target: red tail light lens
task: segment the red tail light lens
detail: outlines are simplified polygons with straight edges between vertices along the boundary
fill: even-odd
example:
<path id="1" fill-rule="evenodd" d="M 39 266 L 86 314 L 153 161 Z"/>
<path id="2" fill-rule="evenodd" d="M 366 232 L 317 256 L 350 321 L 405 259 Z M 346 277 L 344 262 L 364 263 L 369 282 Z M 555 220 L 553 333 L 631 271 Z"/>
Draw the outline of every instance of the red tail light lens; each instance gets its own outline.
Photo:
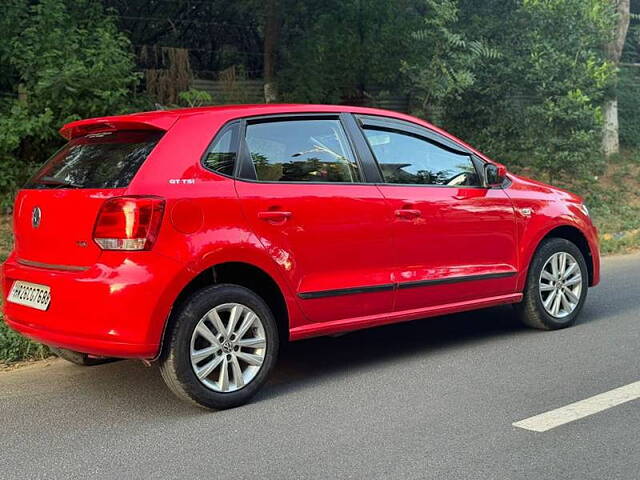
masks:
<path id="1" fill-rule="evenodd" d="M 94 230 L 93 240 L 104 250 L 124 250 L 129 251 L 150 250 L 155 242 L 161 225 L 165 204 L 165 200 L 155 197 L 135 197 L 117 197 L 107 200 L 103 205 L 99 213 Z"/>

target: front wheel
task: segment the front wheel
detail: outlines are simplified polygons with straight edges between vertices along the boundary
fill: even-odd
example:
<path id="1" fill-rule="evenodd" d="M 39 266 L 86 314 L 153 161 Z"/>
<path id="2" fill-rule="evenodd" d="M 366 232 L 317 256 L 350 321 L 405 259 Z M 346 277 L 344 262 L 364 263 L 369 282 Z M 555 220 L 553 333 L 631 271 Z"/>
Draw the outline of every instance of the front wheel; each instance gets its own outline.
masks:
<path id="1" fill-rule="evenodd" d="M 194 294 L 178 311 L 161 358 L 160 367 L 162 376 L 169 387 L 178 397 L 205 408 L 224 409 L 244 404 L 256 393 L 265 382 L 276 361 L 279 345 L 279 338 L 275 320 L 269 308 L 258 295 L 241 286 L 224 284 L 205 288 Z"/>
<path id="2" fill-rule="evenodd" d="M 551 330 L 563 328 L 573 325 L 583 306 L 586 299 L 588 284 L 588 270 L 583 254 L 577 246 L 568 240 L 560 238 L 551 238 L 544 241 L 538 249 L 530 265 L 523 301 L 515 307 L 522 322 L 531 327 L 540 329 Z"/>

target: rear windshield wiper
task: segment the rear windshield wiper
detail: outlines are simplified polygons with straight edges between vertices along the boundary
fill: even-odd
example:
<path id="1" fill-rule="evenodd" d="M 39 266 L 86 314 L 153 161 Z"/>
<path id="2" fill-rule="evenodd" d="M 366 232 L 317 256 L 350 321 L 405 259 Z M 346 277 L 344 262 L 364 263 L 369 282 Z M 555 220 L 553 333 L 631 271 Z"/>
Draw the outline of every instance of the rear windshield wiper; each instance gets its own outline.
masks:
<path id="1" fill-rule="evenodd" d="M 56 186 L 67 187 L 82 188 L 82 186 L 71 182 L 50 176 L 44 176 L 38 180 L 38 183 Z"/>

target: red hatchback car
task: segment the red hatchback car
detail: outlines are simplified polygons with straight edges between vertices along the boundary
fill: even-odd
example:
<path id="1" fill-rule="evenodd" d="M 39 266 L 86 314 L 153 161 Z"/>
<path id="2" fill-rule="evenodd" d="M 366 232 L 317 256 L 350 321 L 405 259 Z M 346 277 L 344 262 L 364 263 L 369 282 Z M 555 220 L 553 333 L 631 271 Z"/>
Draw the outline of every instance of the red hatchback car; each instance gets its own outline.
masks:
<path id="1" fill-rule="evenodd" d="M 527 325 L 552 330 L 573 324 L 584 303 L 588 287 L 600 282 L 597 232 L 581 199 L 571 193 L 517 176 L 454 137 L 418 119 L 398 113 L 367 108 L 311 105 L 256 105 L 162 111 L 71 122 L 60 131 L 69 140 L 20 191 L 15 204 L 15 248 L 2 268 L 5 320 L 14 330 L 57 349 L 66 358 L 83 364 L 100 357 L 124 357 L 158 361 L 166 383 L 179 396 L 204 407 L 225 408 L 245 403 L 264 383 L 275 364 L 281 342 L 350 331 L 369 327 L 509 303 Z"/>

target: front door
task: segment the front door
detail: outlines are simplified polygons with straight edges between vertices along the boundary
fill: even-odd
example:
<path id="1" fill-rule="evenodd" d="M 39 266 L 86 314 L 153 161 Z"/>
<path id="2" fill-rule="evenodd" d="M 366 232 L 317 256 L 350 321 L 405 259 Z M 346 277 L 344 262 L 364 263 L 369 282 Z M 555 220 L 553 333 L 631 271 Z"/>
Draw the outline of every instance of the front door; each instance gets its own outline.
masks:
<path id="1" fill-rule="evenodd" d="M 365 183 L 360 165 L 355 157 L 339 116 L 284 117 L 250 120 L 246 124 L 241 154 L 243 165 L 236 187 L 245 215 L 262 244 L 284 273 L 297 296 L 298 303 L 310 322 L 325 322 L 384 313 L 392 311 L 393 293 L 393 261 L 389 228 L 390 214 L 384 197 L 375 185 Z"/>
<path id="2" fill-rule="evenodd" d="M 392 128 L 374 121 L 368 123 L 363 123 L 364 132 L 379 165 L 385 182 L 378 187 L 388 202 L 393 219 L 392 227 L 397 269 L 396 273 L 397 289 L 395 300 L 395 311 L 403 311 L 444 305 L 510 294 L 515 292 L 517 259 L 515 214 L 511 202 L 503 190 L 484 188 L 477 170 L 479 159 L 474 160 L 471 154 L 462 147 L 458 150 L 451 140 L 442 138 L 443 143 L 438 142 L 438 135 L 425 129 L 424 135 L 417 129 Z"/>

